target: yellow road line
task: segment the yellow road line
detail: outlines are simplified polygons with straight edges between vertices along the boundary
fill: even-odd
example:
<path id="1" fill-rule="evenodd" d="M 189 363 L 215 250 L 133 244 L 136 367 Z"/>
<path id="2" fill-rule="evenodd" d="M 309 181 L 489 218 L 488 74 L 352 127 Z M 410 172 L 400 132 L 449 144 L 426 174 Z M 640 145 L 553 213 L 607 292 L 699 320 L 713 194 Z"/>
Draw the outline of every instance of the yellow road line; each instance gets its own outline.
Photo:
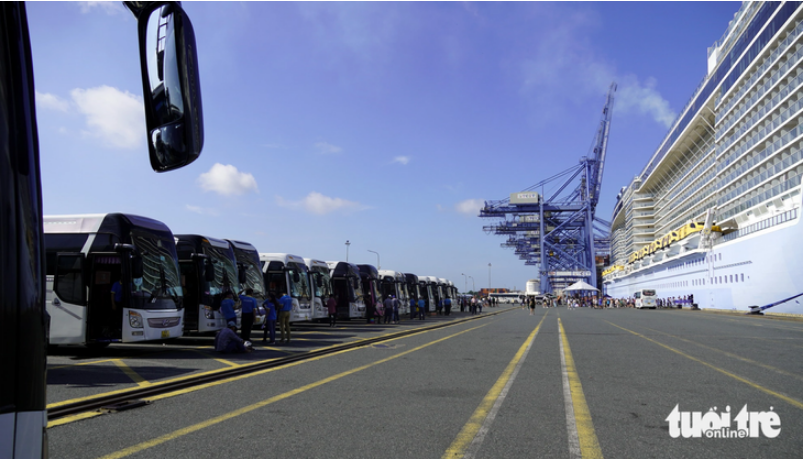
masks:
<path id="1" fill-rule="evenodd" d="M 82 366 L 95 364 L 112 362 L 120 359 L 106 359 L 104 360 L 88 361 L 86 362 L 74 363 L 66 365 L 61 365 L 47 368 L 49 370 L 53 370 L 67 368 L 77 366 Z"/>
<path id="2" fill-rule="evenodd" d="M 201 385 L 145 399 L 149 401 L 154 401 L 203 389 L 222 383 L 229 382 L 249 377 L 249 375 L 243 375 L 243 376 L 225 379 L 218 382 Z M 54 403 L 47 405 L 47 409 L 50 409 L 68 404 L 126 392 L 130 390 L 129 387 L 117 390 Z M 306 360 L 250 374 L 255 375 L 286 368 L 292 367 L 303 363 L 315 361 L 324 358 L 355 350 L 360 348 L 353 348 Z M 163 381 L 155 382 L 151 385 L 156 386 L 200 376 L 213 374 L 228 370 L 230 368 L 224 368 L 197 373 Z M 390 339 L 384 342 L 390 342 L 431 332 L 437 330 L 442 330 L 461 324 L 457 323 L 440 329 L 430 330 L 424 330 L 416 334 L 403 336 Z M 54 421 L 54 425 L 61 425 L 82 419 L 81 415 L 76 415 L 63 418 L 58 421 Z M 253 366 L 267 362 L 278 360 L 278 358 L 271 358 L 248 364 L 242 364 L 243 367 Z M 316 350 L 326 350 L 346 343 L 338 343 L 318 349 Z M 367 340 L 368 338 L 363 338 L 349 343 Z"/>
<path id="3" fill-rule="evenodd" d="M 161 444 L 217 424 L 291 397 L 372 367 L 406 355 L 460 335 L 490 325 L 484 324 L 477 327 L 461 331 L 454 334 L 397 354 L 329 377 L 287 392 L 277 395 L 268 399 L 213 418 L 172 432 L 149 441 L 144 442 L 102 457 L 101 459 L 118 459 L 157 446 Z M 258 372 L 242 376 L 248 377 L 274 370 L 270 369 L 263 372 Z M 319 356 L 316 360 L 328 356 Z M 348 350 L 335 353 L 349 352 Z"/>
<path id="4" fill-rule="evenodd" d="M 198 354 L 202 355 L 211 359 L 218 362 L 231 367 L 236 367 L 242 365 L 225 359 L 220 359 L 198 349 L 189 349 L 192 351 Z"/>
<path id="5" fill-rule="evenodd" d="M 664 332 L 647 327 L 648 330 L 686 342 L 712 351 L 720 353 L 732 358 L 764 368 L 781 374 L 795 378 L 803 381 L 803 376 L 791 373 L 773 366 L 761 363 L 745 357 L 712 347 L 686 339 Z"/>
<path id="6" fill-rule="evenodd" d="M 711 364 L 664 344 L 636 332 L 606 321 L 611 325 L 647 340 L 664 348 L 708 367 L 730 377 L 746 384 L 753 388 L 782 400 L 798 408 L 803 409 L 803 402 L 782 394 L 763 387 L 762 386 L 747 379 L 715 366 Z"/>
<path id="7" fill-rule="evenodd" d="M 82 413 L 75 415 L 66 417 L 56 420 L 48 422 L 47 427 L 48 428 L 66 424 L 80 420 L 94 417 L 106 414 L 99 411 L 93 411 L 89 412 Z"/>
<path id="8" fill-rule="evenodd" d="M 458 434 L 449 447 L 442 456 L 442 459 L 465 457 L 469 448 L 480 433 L 480 428 L 485 427 L 486 421 L 490 416 L 492 408 L 498 409 L 497 402 L 501 402 L 507 391 L 503 394 L 503 390 L 515 376 L 514 371 L 529 349 L 546 317 L 546 313 L 536 327 L 522 345 L 504 370 L 502 374 L 483 399 L 480 404 Z M 479 448 L 478 444 L 471 450 Z"/>
<path id="9" fill-rule="evenodd" d="M 114 364 L 118 367 L 135 383 L 141 387 L 148 386 L 152 384 L 152 383 L 146 380 L 137 373 L 130 367 L 124 363 L 121 359 L 113 360 Z"/>
<path id="10" fill-rule="evenodd" d="M 576 428 L 577 436 L 579 442 L 580 456 L 583 458 L 603 459 L 602 452 L 596 435 L 591 416 L 584 394 L 580 380 L 572 355 L 566 333 L 563 326 L 560 318 L 558 318 L 558 323 L 567 376 Z"/>

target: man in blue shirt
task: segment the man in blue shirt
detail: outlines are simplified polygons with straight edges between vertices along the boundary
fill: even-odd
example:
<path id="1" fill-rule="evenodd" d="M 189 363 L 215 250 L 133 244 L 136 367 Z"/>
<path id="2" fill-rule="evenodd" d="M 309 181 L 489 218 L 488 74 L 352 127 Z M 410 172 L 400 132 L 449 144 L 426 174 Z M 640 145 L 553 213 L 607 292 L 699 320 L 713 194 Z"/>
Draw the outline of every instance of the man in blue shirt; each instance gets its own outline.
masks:
<path id="1" fill-rule="evenodd" d="M 417 300 L 413 297 L 411 297 L 410 300 L 410 320 L 415 319 L 416 315 L 417 304 Z"/>
<path id="2" fill-rule="evenodd" d="M 262 304 L 266 311 L 265 323 L 263 325 L 264 332 L 262 342 L 265 343 L 269 335 L 271 340 L 267 344 L 275 344 L 275 327 L 277 319 L 277 310 L 279 306 L 279 303 L 275 296 L 275 294 L 271 293 L 268 298 Z"/>
<path id="3" fill-rule="evenodd" d="M 254 312 L 257 307 L 257 303 L 256 299 L 252 297 L 253 289 L 247 288 L 244 295 L 240 295 L 241 307 L 241 336 L 243 340 L 250 341 L 251 330 L 255 319 Z"/>
<path id="4" fill-rule="evenodd" d="M 236 314 L 234 309 L 235 305 L 232 292 L 227 292 L 224 294 L 224 298 L 221 303 L 220 310 L 221 313 L 224 317 L 226 323 L 233 321 L 236 327 Z"/>
<path id="5" fill-rule="evenodd" d="M 293 308 L 293 302 L 291 297 L 285 292 L 279 300 L 281 308 L 279 311 L 278 317 L 280 329 L 280 343 L 285 343 L 285 329 L 287 334 L 286 343 L 290 344 L 290 314 Z"/>
<path id="6" fill-rule="evenodd" d="M 225 327 L 219 331 L 215 338 L 214 343 L 216 351 L 224 353 L 244 353 L 249 351 L 244 345 L 244 341 L 237 336 L 235 331 L 236 327 L 236 323 L 230 323 L 228 327 Z"/>
<path id="7" fill-rule="evenodd" d="M 451 300 L 448 296 L 443 300 L 444 308 L 444 313 L 446 316 L 450 315 L 452 305 Z"/>
<path id="8" fill-rule="evenodd" d="M 425 320 L 426 312 L 425 310 L 426 302 L 423 298 L 420 298 L 418 302 L 418 307 L 419 319 L 421 320 Z"/>

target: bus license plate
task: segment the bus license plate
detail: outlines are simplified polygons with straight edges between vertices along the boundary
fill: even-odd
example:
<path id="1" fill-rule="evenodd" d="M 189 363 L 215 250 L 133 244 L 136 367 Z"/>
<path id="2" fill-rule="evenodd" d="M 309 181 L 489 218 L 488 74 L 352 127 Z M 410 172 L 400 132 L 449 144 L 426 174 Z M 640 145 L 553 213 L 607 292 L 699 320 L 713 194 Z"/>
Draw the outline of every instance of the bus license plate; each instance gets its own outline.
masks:
<path id="1" fill-rule="evenodd" d="M 169 338 L 170 336 L 170 331 L 168 330 L 163 330 L 161 333 L 161 337 L 164 338 Z"/>

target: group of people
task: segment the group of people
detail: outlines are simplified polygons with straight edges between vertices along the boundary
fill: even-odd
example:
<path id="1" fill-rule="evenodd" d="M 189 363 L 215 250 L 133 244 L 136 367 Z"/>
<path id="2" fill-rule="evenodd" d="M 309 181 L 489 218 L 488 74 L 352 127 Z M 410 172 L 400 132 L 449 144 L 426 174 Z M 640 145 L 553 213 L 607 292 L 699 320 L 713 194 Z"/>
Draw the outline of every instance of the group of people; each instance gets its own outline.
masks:
<path id="1" fill-rule="evenodd" d="M 226 292 L 220 306 L 220 311 L 227 324 L 215 337 L 215 350 L 224 353 L 237 353 L 250 352 L 251 332 L 254 324 L 258 302 L 253 296 L 253 289 L 247 289 L 244 294 L 238 297 L 241 313 L 241 336 L 236 336 L 237 321 L 235 296 L 233 292 Z M 263 301 L 262 305 L 265 309 L 265 320 L 262 326 L 263 332 L 262 342 L 272 345 L 276 343 L 276 323 L 279 322 L 280 334 L 280 344 L 290 343 L 290 314 L 293 305 L 291 297 L 285 292 L 278 300 L 272 292 L 267 299 Z"/>

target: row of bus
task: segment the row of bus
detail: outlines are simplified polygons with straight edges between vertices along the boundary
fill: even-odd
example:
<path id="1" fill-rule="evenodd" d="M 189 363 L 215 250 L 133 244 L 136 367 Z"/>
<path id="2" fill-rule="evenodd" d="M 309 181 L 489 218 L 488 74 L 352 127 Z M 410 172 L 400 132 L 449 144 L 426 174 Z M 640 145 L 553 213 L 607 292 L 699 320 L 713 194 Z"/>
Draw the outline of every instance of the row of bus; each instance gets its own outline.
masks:
<path id="1" fill-rule="evenodd" d="M 212 332 L 226 326 L 219 308 L 224 295 L 230 292 L 236 296 L 250 289 L 260 305 L 273 293 L 277 298 L 286 293 L 294 300 L 290 321 L 307 321 L 327 318 L 326 300 L 333 294 L 337 300 L 337 313 L 340 319 L 361 319 L 387 296 L 392 295 L 400 301 L 400 314 L 408 313 L 410 299 L 424 299 L 427 310 L 434 311 L 442 299 L 458 297 L 453 283 L 445 279 L 377 269 L 371 265 L 357 265 L 341 261 L 324 261 L 283 253 L 260 253 L 250 243 L 190 234 L 175 234 L 162 222 L 130 214 L 111 213 L 94 215 L 52 216 L 44 218 L 47 284 L 46 305 L 49 316 L 49 344 L 74 344 L 103 345 L 113 342 L 129 342 L 170 339 L 191 331 Z M 260 309 L 256 326 L 260 325 L 264 314 Z"/>

